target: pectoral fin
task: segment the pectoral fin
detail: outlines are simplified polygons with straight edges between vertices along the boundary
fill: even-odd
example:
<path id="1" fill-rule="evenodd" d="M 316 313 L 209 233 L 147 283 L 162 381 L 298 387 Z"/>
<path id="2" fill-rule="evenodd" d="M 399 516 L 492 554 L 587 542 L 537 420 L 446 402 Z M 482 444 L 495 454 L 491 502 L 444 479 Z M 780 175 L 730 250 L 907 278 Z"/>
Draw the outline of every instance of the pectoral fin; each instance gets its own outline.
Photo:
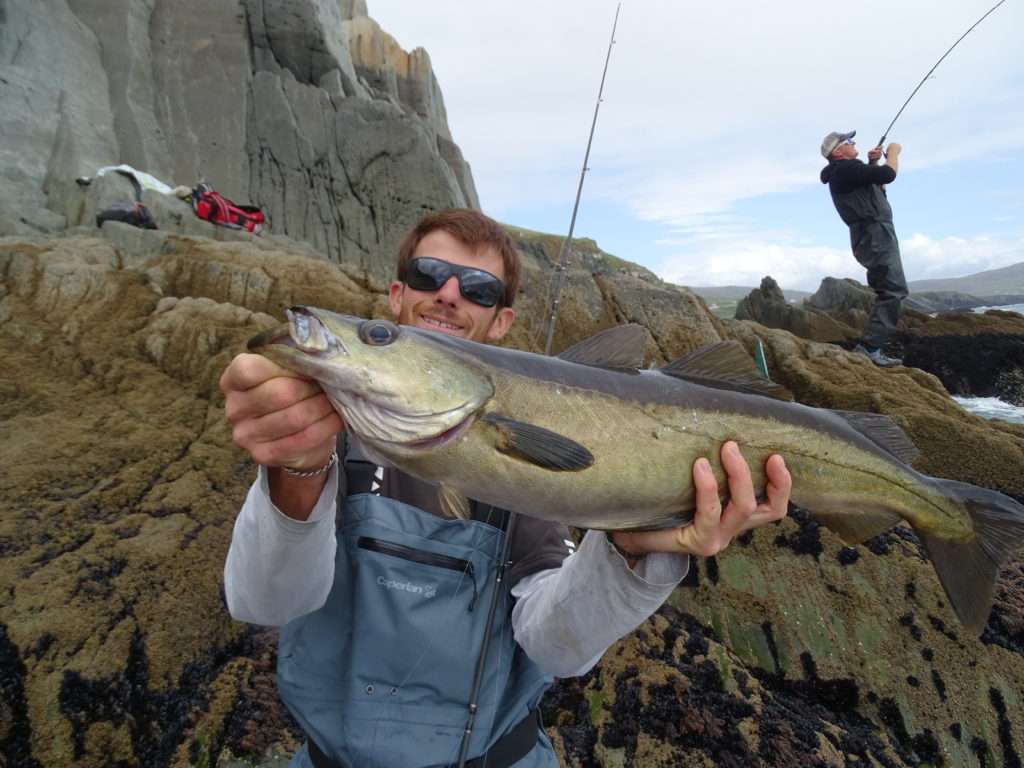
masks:
<path id="1" fill-rule="evenodd" d="M 585 447 L 568 438 L 538 426 L 510 419 L 494 414 L 489 414 L 481 419 L 495 428 L 498 433 L 497 450 L 552 471 L 578 471 L 593 465 L 594 457 Z"/>
<path id="2" fill-rule="evenodd" d="M 438 488 L 438 499 L 442 512 L 445 517 L 457 519 L 469 519 L 470 515 L 470 503 L 467 497 L 452 487 L 442 483 Z"/>

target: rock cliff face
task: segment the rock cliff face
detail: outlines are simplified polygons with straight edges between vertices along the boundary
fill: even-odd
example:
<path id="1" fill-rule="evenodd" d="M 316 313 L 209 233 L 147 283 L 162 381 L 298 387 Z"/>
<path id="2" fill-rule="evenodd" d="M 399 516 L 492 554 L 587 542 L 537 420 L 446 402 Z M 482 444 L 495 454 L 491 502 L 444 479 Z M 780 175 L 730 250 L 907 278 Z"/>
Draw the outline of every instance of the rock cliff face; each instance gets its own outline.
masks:
<path id="1" fill-rule="evenodd" d="M 5 0 L 0 47 L 0 234 L 53 232 L 81 222 L 82 193 L 73 181 L 104 166 L 126 163 L 173 186 L 206 180 L 228 198 L 261 206 L 269 217 L 271 231 L 309 242 L 331 260 L 355 264 L 379 281 L 387 277 L 381 256 L 392 253 L 402 233 L 428 209 L 478 204 L 471 173 L 449 131 L 442 96 L 425 50 L 407 54 L 367 16 L 365 2 L 329 0 L 231 0 L 212 4 L 199 0 L 149 0 L 127 4 L 90 0 Z"/>

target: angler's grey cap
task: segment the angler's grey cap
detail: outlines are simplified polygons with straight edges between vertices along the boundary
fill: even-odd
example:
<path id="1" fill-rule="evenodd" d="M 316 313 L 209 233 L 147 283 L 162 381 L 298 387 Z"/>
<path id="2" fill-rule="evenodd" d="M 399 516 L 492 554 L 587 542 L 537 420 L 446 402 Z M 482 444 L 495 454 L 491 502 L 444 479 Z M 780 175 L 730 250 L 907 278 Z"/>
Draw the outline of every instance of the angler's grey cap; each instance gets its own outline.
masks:
<path id="1" fill-rule="evenodd" d="M 829 159 L 832 152 L 843 142 L 855 136 L 856 130 L 844 133 L 838 132 L 832 132 L 826 135 L 821 144 L 821 153 L 825 159 Z"/>

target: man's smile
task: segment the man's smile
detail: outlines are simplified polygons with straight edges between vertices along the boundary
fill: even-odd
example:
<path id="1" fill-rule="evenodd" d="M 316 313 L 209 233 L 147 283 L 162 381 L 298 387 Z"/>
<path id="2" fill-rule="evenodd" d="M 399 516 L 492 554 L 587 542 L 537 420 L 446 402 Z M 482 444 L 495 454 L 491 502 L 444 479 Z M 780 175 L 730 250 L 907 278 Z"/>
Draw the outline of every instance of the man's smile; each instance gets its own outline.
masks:
<path id="1" fill-rule="evenodd" d="M 452 334 L 462 333 L 464 330 L 464 326 L 456 324 L 444 319 L 421 315 L 420 319 L 423 325 L 428 328 Z"/>

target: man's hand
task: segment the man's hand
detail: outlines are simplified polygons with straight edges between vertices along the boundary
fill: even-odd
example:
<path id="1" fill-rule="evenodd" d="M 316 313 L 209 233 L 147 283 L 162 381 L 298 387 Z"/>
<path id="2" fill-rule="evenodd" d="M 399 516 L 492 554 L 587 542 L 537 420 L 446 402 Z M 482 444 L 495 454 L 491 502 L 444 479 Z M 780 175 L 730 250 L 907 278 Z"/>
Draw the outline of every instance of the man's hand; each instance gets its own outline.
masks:
<path id="1" fill-rule="evenodd" d="M 876 146 L 878 147 L 873 148 L 868 151 L 868 157 L 869 163 L 873 165 L 878 162 L 882 154 L 882 150 L 881 146 Z"/>
<path id="2" fill-rule="evenodd" d="M 748 464 L 734 442 L 728 441 L 721 448 L 721 462 L 726 474 L 729 490 L 729 502 L 723 510 L 719 497 L 716 479 L 707 459 L 699 458 L 693 466 L 693 479 L 696 492 L 696 507 L 693 522 L 680 528 L 643 532 L 616 532 L 609 534 L 617 545 L 627 552 L 641 555 L 656 552 L 667 552 L 711 557 L 725 549 L 735 536 L 748 530 L 781 520 L 787 513 L 792 481 L 781 455 L 772 455 L 766 463 L 766 500 L 758 504 Z"/>
<path id="3" fill-rule="evenodd" d="M 900 144 L 895 142 L 891 142 L 886 149 L 886 157 L 898 156 L 900 153 L 902 148 Z"/>
<path id="4" fill-rule="evenodd" d="M 256 463 L 270 467 L 285 466 L 300 470 L 321 467 L 328 461 L 334 448 L 337 433 L 345 428 L 343 422 L 316 382 L 300 378 L 261 355 L 241 354 L 233 359 L 220 378 L 219 385 L 225 396 L 225 415 L 232 425 L 234 442 L 249 453 Z"/>

